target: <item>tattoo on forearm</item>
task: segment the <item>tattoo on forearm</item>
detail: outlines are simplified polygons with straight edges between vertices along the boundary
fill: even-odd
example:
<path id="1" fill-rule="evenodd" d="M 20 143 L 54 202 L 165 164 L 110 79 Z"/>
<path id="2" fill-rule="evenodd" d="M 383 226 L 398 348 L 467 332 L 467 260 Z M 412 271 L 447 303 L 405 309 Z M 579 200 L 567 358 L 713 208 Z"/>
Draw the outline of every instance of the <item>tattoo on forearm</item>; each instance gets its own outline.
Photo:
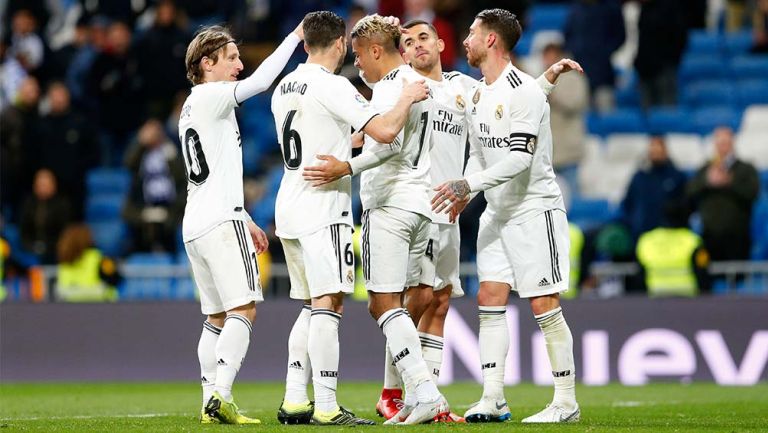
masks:
<path id="1" fill-rule="evenodd" d="M 465 199 L 470 193 L 470 189 L 468 183 L 462 179 L 463 180 L 452 181 L 450 184 L 451 191 L 461 200 Z"/>

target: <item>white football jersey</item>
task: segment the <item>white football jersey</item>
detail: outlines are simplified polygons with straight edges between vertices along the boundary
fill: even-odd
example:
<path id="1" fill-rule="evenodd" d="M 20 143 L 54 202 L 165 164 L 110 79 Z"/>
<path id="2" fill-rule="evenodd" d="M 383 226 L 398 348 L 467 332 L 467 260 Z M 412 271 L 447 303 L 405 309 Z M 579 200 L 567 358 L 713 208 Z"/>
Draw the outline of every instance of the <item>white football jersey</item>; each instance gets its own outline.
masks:
<path id="1" fill-rule="evenodd" d="M 431 165 L 429 152 L 432 130 L 431 125 L 434 109 L 434 101 L 430 98 L 412 105 L 405 126 L 392 144 L 378 144 L 370 136 L 365 136 L 364 151 L 376 146 L 392 146 L 400 151 L 379 166 L 362 172 L 360 196 L 363 208 L 367 210 L 385 206 L 390 206 L 417 213 L 431 218 L 430 195 L 431 183 L 429 174 Z M 408 65 L 402 65 L 385 75 L 374 87 L 371 105 L 380 112 L 387 112 L 396 105 L 403 88 L 403 77 L 409 82 L 425 79 Z"/>
<path id="2" fill-rule="evenodd" d="M 433 188 L 447 181 L 462 178 L 468 130 L 466 115 L 467 96 L 470 90 L 478 81 L 459 72 L 443 72 L 441 81 L 427 80 L 435 102 L 435 110 L 432 122 L 432 147 L 430 152 L 431 164 L 431 170 L 430 175 Z M 436 213 L 432 212 L 432 222 L 444 224 L 450 224 L 448 215 L 444 213 Z"/>
<path id="3" fill-rule="evenodd" d="M 284 162 L 284 173 L 277 196 L 275 213 L 276 233 L 279 237 L 293 239 L 312 233 L 325 226 L 338 223 L 353 225 L 351 205 L 351 178 L 347 176 L 320 187 L 314 187 L 302 177 L 303 167 L 322 164 L 315 155 L 331 155 L 342 161 L 351 159 L 351 127 L 360 130 L 378 113 L 347 79 L 336 75 L 320 65 L 314 64 L 302 64 L 281 80 L 272 96 L 272 108 Z"/>
<path id="4" fill-rule="evenodd" d="M 488 85 L 483 81 L 478 82 L 470 92 L 467 108 L 470 120 L 470 146 L 471 158 L 477 158 L 482 169 L 494 166 L 512 152 L 525 152 L 532 155 L 532 162 L 529 168 L 508 181 L 485 191 L 485 197 L 488 203 L 486 211 L 493 219 L 521 223 L 547 210 L 554 209 L 565 210 L 561 192 L 556 182 L 552 162 L 553 145 L 550 124 L 550 109 L 544 93 L 536 80 L 509 63 L 494 84 Z"/>
<path id="5" fill-rule="evenodd" d="M 240 134 L 234 110 L 239 105 L 235 99 L 236 80 L 200 84 L 192 87 L 191 93 L 184 103 L 179 120 L 179 135 L 188 179 L 187 200 L 183 222 L 183 242 L 189 242 L 205 234 L 223 222 L 231 220 L 247 220 L 244 213 L 242 148 Z"/>

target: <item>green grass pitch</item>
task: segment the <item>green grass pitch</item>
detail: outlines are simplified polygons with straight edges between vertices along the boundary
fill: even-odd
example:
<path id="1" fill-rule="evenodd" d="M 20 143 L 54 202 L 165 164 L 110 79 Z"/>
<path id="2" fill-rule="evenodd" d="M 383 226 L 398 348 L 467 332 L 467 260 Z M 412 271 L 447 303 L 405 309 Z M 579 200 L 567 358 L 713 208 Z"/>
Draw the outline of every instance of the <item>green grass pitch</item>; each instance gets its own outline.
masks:
<path id="1" fill-rule="evenodd" d="M 279 383 L 248 383 L 235 385 L 235 396 L 242 410 L 251 416 L 259 417 L 264 423 L 258 426 L 201 426 L 196 422 L 200 406 L 198 386 L 185 383 L 120 384 L 0 384 L 0 431 L 87 432 L 180 432 L 249 430 L 274 432 L 343 431 L 351 428 L 376 432 L 406 429 L 410 432 L 496 432 L 501 431 L 572 432 L 768 432 L 768 384 L 751 387 L 721 387 L 710 384 L 660 384 L 638 387 L 626 387 L 615 385 L 600 387 L 579 387 L 577 393 L 582 409 L 582 422 L 574 425 L 534 426 L 521 424 L 519 420 L 541 409 L 551 396 L 551 388 L 526 385 L 507 387 L 506 394 L 513 416 L 513 422 L 486 425 L 448 424 L 400 427 L 395 426 L 347 427 L 283 426 L 277 423 L 275 415 L 283 393 L 283 385 Z M 370 417 L 380 422 L 373 409 L 381 385 L 374 383 L 342 383 L 339 390 L 340 403 L 361 416 Z M 461 413 L 480 396 L 481 388 L 476 384 L 458 384 L 442 388 L 456 412 Z"/>

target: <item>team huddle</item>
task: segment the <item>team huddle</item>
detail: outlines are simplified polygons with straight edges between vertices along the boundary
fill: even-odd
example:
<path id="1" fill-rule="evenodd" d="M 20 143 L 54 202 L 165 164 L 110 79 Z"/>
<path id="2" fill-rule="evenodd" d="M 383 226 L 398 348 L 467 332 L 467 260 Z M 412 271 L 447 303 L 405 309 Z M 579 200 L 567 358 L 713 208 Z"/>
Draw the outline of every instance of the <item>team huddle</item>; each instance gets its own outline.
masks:
<path id="1" fill-rule="evenodd" d="M 545 423 L 578 421 L 572 336 L 559 305 L 559 294 L 568 288 L 569 237 L 563 200 L 552 167 L 552 144 L 547 97 L 560 73 L 581 69 L 575 61 L 561 60 L 536 80 L 512 65 L 509 53 L 522 35 L 516 16 L 500 8 L 479 12 L 464 43 L 469 64 L 484 73 L 480 82 L 458 72 L 443 72 L 438 56 L 445 46 L 430 23 L 415 20 L 400 26 L 398 19 L 371 14 L 355 24 L 350 36 L 356 66 L 374 95 L 368 102 L 346 78 L 337 75 L 347 53 L 348 40 L 344 20 L 332 12 L 311 12 L 250 77 L 237 81 L 243 67 L 236 44 L 227 30 L 217 26 L 201 29 L 187 48 L 186 67 L 193 88 L 181 111 L 179 131 L 188 177 L 188 199 L 182 228 L 205 319 L 198 347 L 203 392 L 201 423 L 253 424 L 261 421 L 243 415 L 234 402 L 231 387 L 246 353 L 261 293 L 255 256 L 268 247 L 267 238 L 244 211 L 241 140 L 234 109 L 245 100 L 269 88 L 285 66 L 298 43 L 303 40 L 308 59 L 279 82 L 272 97 L 272 110 L 285 170 L 275 204 L 275 222 L 290 274 L 290 297 L 305 302 L 290 332 L 285 395 L 277 417 L 284 424 L 350 425 L 375 424 L 341 407 L 336 399 L 339 359 L 339 330 L 345 294 L 353 292 L 355 273 L 352 233 L 351 176 L 360 176 L 360 198 L 363 205 L 361 259 L 370 312 L 386 337 L 384 386 L 375 410 L 390 424 L 418 424 L 430 422 L 497 422 L 512 419 L 502 390 L 509 340 L 505 309 L 511 289 L 530 301 L 531 309 L 542 331 L 553 372 L 555 391 L 551 404 L 522 422 Z M 480 361 L 483 375 L 483 397 L 461 416 L 454 414 L 437 386 L 442 359 L 443 329 L 451 298 L 463 295 L 459 274 L 459 214 L 481 190 L 489 204 L 480 219 L 477 248 Z M 306 392 L 311 378 L 314 394 L 312 401 Z M 353 158 L 352 147 L 363 147 Z M 466 145 L 470 156 L 464 169 Z"/>

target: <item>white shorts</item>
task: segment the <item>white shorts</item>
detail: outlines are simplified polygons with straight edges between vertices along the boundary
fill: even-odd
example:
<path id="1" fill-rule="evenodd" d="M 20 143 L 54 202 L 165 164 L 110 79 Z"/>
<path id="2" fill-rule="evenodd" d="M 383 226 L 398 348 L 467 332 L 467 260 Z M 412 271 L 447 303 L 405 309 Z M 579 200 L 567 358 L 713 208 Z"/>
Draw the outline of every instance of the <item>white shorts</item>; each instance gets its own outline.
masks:
<path id="1" fill-rule="evenodd" d="M 364 211 L 362 219 L 362 252 L 361 256 L 367 291 L 390 293 L 402 292 L 405 288 L 417 285 L 420 279 L 420 259 L 426 252 L 429 236 L 430 218 L 416 213 L 389 206 Z"/>
<path id="2" fill-rule="evenodd" d="M 245 223 L 241 221 L 226 221 L 202 236 L 185 244 L 185 248 L 190 261 L 194 280 L 199 290 L 202 314 L 208 315 L 221 313 L 250 303 L 263 301 L 255 248 Z"/>
<path id="3" fill-rule="evenodd" d="M 295 239 L 281 239 L 291 282 L 290 297 L 294 299 L 306 300 L 330 294 L 342 293 L 352 293 L 354 289 L 354 277 L 355 273 L 354 254 L 352 243 L 352 227 L 345 224 L 334 224 L 320 228 L 314 233 Z"/>
<path id="4" fill-rule="evenodd" d="M 559 210 L 549 210 L 521 224 L 516 224 L 494 221 L 484 213 L 480 219 L 477 243 L 477 263 L 479 282 L 492 281 L 510 284 L 512 290 L 516 290 L 521 298 L 527 298 L 565 292 L 569 286 L 569 250 L 570 244 L 568 223 L 565 213 Z"/>
<path id="5" fill-rule="evenodd" d="M 451 284 L 452 287 L 451 297 L 460 297 L 464 295 L 461 283 L 459 270 L 460 260 L 460 230 L 458 225 L 448 224 L 432 223 L 430 229 L 430 237 L 426 252 L 421 261 L 421 283 L 432 286 L 435 291 L 441 290 Z"/>

